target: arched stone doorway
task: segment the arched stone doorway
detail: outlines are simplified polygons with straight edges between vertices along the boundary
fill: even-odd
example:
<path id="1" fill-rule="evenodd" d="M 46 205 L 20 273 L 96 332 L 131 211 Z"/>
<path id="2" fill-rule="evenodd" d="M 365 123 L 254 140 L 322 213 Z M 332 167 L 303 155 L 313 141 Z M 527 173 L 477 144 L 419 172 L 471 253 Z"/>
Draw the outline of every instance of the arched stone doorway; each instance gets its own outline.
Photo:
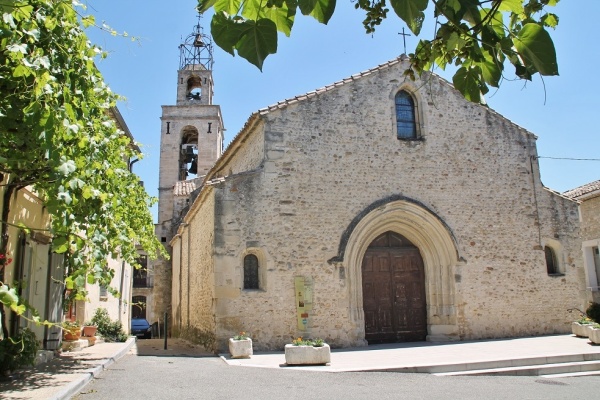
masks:
<path id="1" fill-rule="evenodd" d="M 363 281 L 362 270 L 363 260 L 370 245 L 379 237 L 387 232 L 393 232 L 403 237 L 417 248 L 423 261 L 427 332 L 426 341 L 446 341 L 459 339 L 454 278 L 456 266 L 465 264 L 460 256 L 454 235 L 442 219 L 425 206 L 417 201 L 401 196 L 394 196 L 377 201 L 370 205 L 354 219 L 343 234 L 337 258 L 331 258 L 330 262 L 344 269 L 348 279 L 349 318 L 355 331 L 351 332 L 357 346 L 367 344 L 365 333 L 365 317 L 363 297 Z"/>
<path id="2" fill-rule="evenodd" d="M 427 334 L 427 321 L 424 264 L 418 248 L 402 235 L 389 231 L 374 239 L 367 249 L 363 258 L 362 268 L 363 305 L 365 324 L 365 338 L 369 344 L 380 343 L 414 341 L 425 341 Z"/>

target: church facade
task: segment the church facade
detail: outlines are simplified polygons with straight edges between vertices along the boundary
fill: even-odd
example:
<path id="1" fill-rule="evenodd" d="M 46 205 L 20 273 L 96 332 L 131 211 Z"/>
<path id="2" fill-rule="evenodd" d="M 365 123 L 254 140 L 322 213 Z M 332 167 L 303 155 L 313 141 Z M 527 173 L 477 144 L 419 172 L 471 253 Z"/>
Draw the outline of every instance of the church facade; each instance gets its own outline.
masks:
<path id="1" fill-rule="evenodd" d="M 313 92 L 283 101 L 254 113 L 221 156 L 218 129 L 207 134 L 207 122 L 222 126 L 216 107 L 208 102 L 195 111 L 185 104 L 163 109 L 163 141 L 168 134 L 173 146 L 160 151 L 171 152 L 180 164 L 161 164 L 161 178 L 170 174 L 172 181 L 160 186 L 171 195 L 162 197 L 158 208 L 167 209 L 162 219 L 171 254 L 171 323 L 174 332 L 214 349 L 224 349 L 227 339 L 241 331 L 249 332 L 256 350 L 281 349 L 295 337 L 321 338 L 335 347 L 351 347 L 372 343 L 427 340 L 438 341 L 525 336 L 568 332 L 572 318 L 567 309 L 584 307 L 586 298 L 577 203 L 542 186 L 537 159 L 536 136 L 486 107 L 466 101 L 450 84 L 432 73 L 415 82 L 403 77 L 410 61 L 402 57 Z M 184 152 L 181 146 L 189 137 L 188 131 L 197 124 L 198 161 L 203 147 L 210 147 L 211 166 L 188 181 L 177 175 Z M 195 82 L 211 69 L 194 70 L 185 64 L 179 72 Z"/>

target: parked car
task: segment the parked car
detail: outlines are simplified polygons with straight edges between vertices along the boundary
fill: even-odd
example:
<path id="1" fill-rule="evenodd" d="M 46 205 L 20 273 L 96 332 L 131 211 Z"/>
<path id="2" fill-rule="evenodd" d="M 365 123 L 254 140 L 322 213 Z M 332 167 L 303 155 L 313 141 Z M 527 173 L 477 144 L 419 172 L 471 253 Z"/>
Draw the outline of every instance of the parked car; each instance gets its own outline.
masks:
<path id="1" fill-rule="evenodd" d="M 131 320 L 131 334 L 139 338 L 148 339 L 152 338 L 152 331 L 151 326 L 146 319 L 135 318 Z"/>

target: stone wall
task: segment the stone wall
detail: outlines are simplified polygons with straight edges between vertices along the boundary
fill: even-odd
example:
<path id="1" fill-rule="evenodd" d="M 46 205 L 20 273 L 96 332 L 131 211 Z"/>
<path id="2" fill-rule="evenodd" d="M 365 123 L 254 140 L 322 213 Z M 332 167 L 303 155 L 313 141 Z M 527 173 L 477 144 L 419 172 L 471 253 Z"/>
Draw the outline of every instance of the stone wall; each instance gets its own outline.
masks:
<path id="1" fill-rule="evenodd" d="M 361 216 L 375 215 L 395 203 L 398 211 L 390 215 L 397 229 L 420 247 L 426 266 L 429 338 L 478 339 L 566 332 L 571 317 L 566 311 L 569 306 L 581 304 L 581 257 L 575 204 L 542 188 L 535 160 L 535 136 L 487 108 L 466 102 L 449 84 L 438 79 L 405 83 L 402 64 L 386 66 L 302 100 L 272 108 L 261 116 L 265 124 L 246 134 L 264 143 L 264 170 L 231 176 L 215 187 L 215 290 L 218 346 L 241 329 L 251 333 L 256 349 L 280 349 L 295 336 L 324 338 L 336 347 L 364 344 L 364 321 L 361 315 L 360 260 L 375 231 L 359 234 L 353 224 L 360 224 Z M 413 92 L 418 107 L 420 141 L 397 140 L 395 130 L 394 96 L 401 88 Z M 308 322 L 308 331 L 298 330 L 295 309 L 294 276 L 303 276 L 312 280 L 315 306 Z M 564 277 L 548 277 L 542 244 L 545 237 L 558 241 L 562 250 Z M 261 290 L 243 290 L 243 256 L 252 252 L 260 259 Z M 239 148 L 230 161 L 234 174 L 260 145 Z M 440 226 L 427 231 L 420 227 L 418 221 Z M 256 163 L 247 161 L 245 166 L 250 171 Z M 377 229 L 385 229 L 386 221 L 380 221 Z M 428 238 L 445 237 L 440 243 Z M 345 243 L 353 243 L 345 254 Z M 442 258 L 439 247 L 447 248 Z"/>
<path id="2" fill-rule="evenodd" d="M 190 221 L 181 234 L 174 238 L 172 243 L 173 249 L 173 304 L 177 305 L 174 309 L 174 324 L 177 328 L 181 337 L 203 345 L 210 350 L 214 350 L 215 330 L 215 314 L 214 307 L 215 292 L 220 289 L 215 289 L 215 273 L 213 265 L 214 228 L 215 204 L 214 195 L 210 192 L 198 200 L 202 201 L 202 206 L 195 210 L 190 217 Z"/>
<path id="3" fill-rule="evenodd" d="M 600 195 L 594 196 L 593 192 L 591 196 L 583 199 L 580 206 L 580 210 L 582 223 L 583 248 L 582 249 L 586 266 L 586 276 L 584 280 L 586 283 L 586 300 L 589 302 L 595 302 L 600 303 L 600 285 L 599 268 L 595 265 L 600 262 L 600 258 L 596 253 L 598 248 L 600 248 Z"/>
<path id="4" fill-rule="evenodd" d="M 580 208 L 582 223 L 582 236 L 584 240 L 600 239 L 600 194 L 594 197 L 582 201 Z"/>

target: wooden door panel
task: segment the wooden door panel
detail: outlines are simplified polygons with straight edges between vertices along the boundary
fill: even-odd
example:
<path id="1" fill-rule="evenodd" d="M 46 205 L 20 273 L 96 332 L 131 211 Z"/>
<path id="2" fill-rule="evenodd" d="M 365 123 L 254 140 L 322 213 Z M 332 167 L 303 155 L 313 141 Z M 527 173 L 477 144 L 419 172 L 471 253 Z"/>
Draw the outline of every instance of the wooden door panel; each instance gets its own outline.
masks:
<path id="1" fill-rule="evenodd" d="M 382 235 L 371 244 L 364 257 L 362 269 L 363 287 L 363 303 L 365 319 L 365 338 L 371 343 L 402 341 L 416 341 L 425 340 L 427 331 L 424 266 L 419 252 L 416 247 L 407 247 L 411 244 L 403 237 L 398 238 Z M 400 244 L 404 247 L 390 247 Z M 378 247 L 387 243 L 388 247 Z"/>

